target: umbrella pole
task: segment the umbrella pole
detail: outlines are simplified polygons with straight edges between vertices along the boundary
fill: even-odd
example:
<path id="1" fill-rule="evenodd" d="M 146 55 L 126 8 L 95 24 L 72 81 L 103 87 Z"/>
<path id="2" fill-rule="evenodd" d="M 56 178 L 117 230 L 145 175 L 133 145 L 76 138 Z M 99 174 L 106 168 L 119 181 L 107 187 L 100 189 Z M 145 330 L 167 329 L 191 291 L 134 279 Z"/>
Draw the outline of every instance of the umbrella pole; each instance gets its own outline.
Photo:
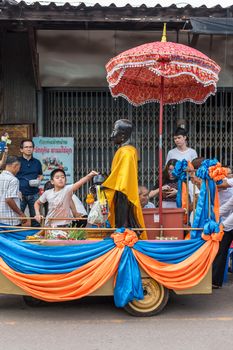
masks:
<path id="1" fill-rule="evenodd" d="M 162 143 L 163 123 L 163 108 L 164 88 L 164 78 L 165 77 L 161 76 L 161 81 L 160 100 L 160 106 L 159 125 L 159 227 L 161 228 L 163 227 L 162 208 L 162 174 L 163 164 L 162 147 Z M 160 233 L 160 237 L 162 236 L 163 232 L 161 229 Z"/>

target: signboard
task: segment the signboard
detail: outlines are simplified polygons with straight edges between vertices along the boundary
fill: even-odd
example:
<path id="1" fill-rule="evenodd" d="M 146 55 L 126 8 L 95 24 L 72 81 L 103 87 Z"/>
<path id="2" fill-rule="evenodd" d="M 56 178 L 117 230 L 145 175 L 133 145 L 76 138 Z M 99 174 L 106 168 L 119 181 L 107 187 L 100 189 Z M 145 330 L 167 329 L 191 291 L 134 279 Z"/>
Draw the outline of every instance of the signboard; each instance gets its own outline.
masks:
<path id="1" fill-rule="evenodd" d="M 74 139 L 71 137 L 34 137 L 33 140 L 35 144 L 35 147 L 33 155 L 40 161 L 42 165 L 42 169 L 44 178 L 42 182 L 42 187 L 46 182 L 50 180 L 50 175 L 53 170 L 59 168 L 64 170 L 66 174 L 67 180 L 67 184 L 73 184 L 73 170 L 74 148 Z"/>

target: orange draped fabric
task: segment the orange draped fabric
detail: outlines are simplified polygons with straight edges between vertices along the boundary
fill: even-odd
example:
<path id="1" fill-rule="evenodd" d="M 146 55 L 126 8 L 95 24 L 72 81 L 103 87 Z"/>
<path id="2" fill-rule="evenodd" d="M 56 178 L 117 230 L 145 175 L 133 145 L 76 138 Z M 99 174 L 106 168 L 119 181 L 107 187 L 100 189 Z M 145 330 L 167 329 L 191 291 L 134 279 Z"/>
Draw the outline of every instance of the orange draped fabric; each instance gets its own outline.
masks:
<path id="1" fill-rule="evenodd" d="M 187 224 L 187 219 L 188 221 L 187 215 L 187 211 L 189 204 L 187 201 L 188 199 L 187 191 L 188 191 L 186 182 L 182 182 L 182 199 L 181 197 L 182 203 L 182 207 L 185 211 L 185 213 L 183 217 L 183 220 L 184 224 Z"/>
<path id="2" fill-rule="evenodd" d="M 223 237 L 224 233 L 223 229 L 223 225 L 221 223 L 219 226 L 220 230 L 219 233 L 213 233 L 209 235 L 210 234 L 206 234 L 202 233 L 201 238 L 202 236 L 203 240 L 209 241 L 207 240 L 221 241 Z"/>
<path id="3" fill-rule="evenodd" d="M 214 166 L 209 167 L 209 175 L 215 182 L 220 181 L 228 176 L 228 172 L 227 168 L 221 166 L 221 162 L 220 164 L 219 162 Z M 216 189 L 214 201 L 214 210 L 216 221 L 219 222 L 219 199 L 218 190 Z"/>
<path id="4" fill-rule="evenodd" d="M 122 255 L 126 246 L 132 249 L 133 253 L 142 269 L 151 277 L 163 285 L 170 289 L 176 290 L 187 289 L 197 285 L 205 276 L 211 267 L 211 265 L 218 251 L 219 246 L 219 242 L 222 238 L 223 232 L 221 227 L 220 233 L 208 235 L 202 234 L 202 238 L 206 241 L 203 245 L 188 258 L 176 264 L 169 264 L 158 261 L 132 248 L 138 240 L 136 233 L 127 229 L 122 235 L 118 233 L 111 235 L 117 247 L 98 258 L 69 273 L 59 274 L 26 274 L 15 271 L 10 267 L 0 257 L 0 272 L 16 285 L 34 297 L 45 301 L 56 302 L 66 301 L 80 298 L 90 294 L 99 288 L 110 279 L 113 275 L 117 273 Z"/>
<path id="5" fill-rule="evenodd" d="M 209 176 L 216 182 L 221 180 L 227 177 L 228 173 L 228 172 L 227 168 L 221 166 L 221 163 L 218 162 L 216 165 L 209 167 Z"/>
<path id="6" fill-rule="evenodd" d="M 113 233 L 111 236 L 111 237 L 118 248 L 123 248 L 126 246 L 133 247 L 134 245 L 138 240 L 138 238 L 135 232 L 131 230 L 127 229 L 125 229 L 125 232 L 121 233 Z"/>
<path id="7" fill-rule="evenodd" d="M 117 270 L 123 250 L 116 247 L 114 249 L 100 257 L 69 273 L 65 274 L 50 274 L 48 275 L 44 274 L 38 275 L 18 273 L 6 265 L 4 261 L 0 258 L 0 271 L 10 280 L 16 285 L 34 297 L 43 300 L 51 302 L 58 302 L 72 300 L 87 296 L 99 288 L 114 275 Z"/>
<path id="8" fill-rule="evenodd" d="M 182 182 L 182 207 L 183 209 L 187 209 L 188 208 L 187 197 L 187 184 L 184 182 Z"/>
<path id="9" fill-rule="evenodd" d="M 214 210 L 215 218 L 216 222 L 219 222 L 220 218 L 219 210 L 220 206 L 219 198 L 218 189 L 216 188 L 215 192 L 214 205 L 213 212 Z"/>
<path id="10" fill-rule="evenodd" d="M 147 274 L 154 279 L 163 285 L 170 289 L 178 290 L 187 289 L 192 287 L 198 284 L 204 277 L 211 267 L 211 265 L 217 253 L 219 246 L 219 242 L 214 240 L 209 239 L 204 245 L 188 258 L 181 262 L 176 264 L 168 264 L 157 261 L 133 249 L 133 252 L 136 258 L 140 265 Z"/>

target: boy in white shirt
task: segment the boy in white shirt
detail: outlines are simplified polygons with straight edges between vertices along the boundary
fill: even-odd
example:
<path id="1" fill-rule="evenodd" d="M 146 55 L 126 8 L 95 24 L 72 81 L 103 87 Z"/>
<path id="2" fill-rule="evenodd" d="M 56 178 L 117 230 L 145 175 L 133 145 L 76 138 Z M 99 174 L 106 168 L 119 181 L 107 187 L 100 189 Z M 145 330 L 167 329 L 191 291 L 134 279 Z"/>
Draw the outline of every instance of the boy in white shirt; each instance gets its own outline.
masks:
<path id="1" fill-rule="evenodd" d="M 70 185 L 66 185 L 66 176 L 65 172 L 61 169 L 56 169 L 51 172 L 51 183 L 55 186 L 52 189 L 45 191 L 35 203 L 34 206 L 36 214 L 35 219 L 39 222 L 41 221 L 40 206 L 48 201 L 48 213 L 46 217 L 45 225 L 53 227 L 64 226 L 70 225 L 72 223 L 72 219 L 68 220 L 50 220 L 51 218 L 54 219 L 61 217 L 64 218 L 71 218 L 72 216 L 71 210 L 70 208 L 72 200 L 73 193 L 83 185 L 92 179 L 92 178 L 99 173 L 92 171 L 87 175 L 75 183 Z"/>
<path id="2" fill-rule="evenodd" d="M 193 149 L 188 147 L 187 144 L 187 134 L 184 128 L 178 127 L 174 135 L 174 141 L 176 145 L 176 147 L 172 149 L 168 152 L 166 160 L 166 165 L 170 159 L 182 160 L 184 159 L 191 162 L 194 159 L 198 157 L 197 152 Z"/>

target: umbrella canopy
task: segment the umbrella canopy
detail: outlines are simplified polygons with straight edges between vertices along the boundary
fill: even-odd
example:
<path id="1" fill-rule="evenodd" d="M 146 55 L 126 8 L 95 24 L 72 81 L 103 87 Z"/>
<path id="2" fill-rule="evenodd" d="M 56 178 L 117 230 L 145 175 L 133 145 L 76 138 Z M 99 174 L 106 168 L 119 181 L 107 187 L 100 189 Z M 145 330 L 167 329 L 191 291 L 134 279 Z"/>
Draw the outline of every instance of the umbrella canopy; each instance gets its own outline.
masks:
<path id="1" fill-rule="evenodd" d="M 220 68 L 215 62 L 199 51 L 190 47 L 181 44 L 169 42 L 154 42 L 142 45 L 126 51 L 111 59 L 106 65 L 107 77 L 112 96 L 116 97 L 121 96 L 125 98 L 132 104 L 136 106 L 151 102 L 159 102 L 161 98 L 161 77 L 164 77 L 163 104 L 171 104 L 189 101 L 197 103 L 202 103 L 212 94 L 216 93 L 216 85 Z"/>
<path id="2" fill-rule="evenodd" d="M 151 102 L 160 102 L 159 131 L 159 217 L 160 225 L 162 228 L 162 132 L 163 106 L 166 104 L 174 104 L 189 101 L 196 103 L 202 103 L 211 95 L 215 95 L 220 68 L 215 62 L 199 51 L 190 47 L 180 44 L 166 41 L 166 24 L 165 24 L 161 42 L 154 42 L 146 44 L 133 48 L 122 53 L 111 59 L 106 65 L 107 75 L 107 79 L 112 96 L 115 97 L 122 96 L 132 104 L 136 106 Z"/>

